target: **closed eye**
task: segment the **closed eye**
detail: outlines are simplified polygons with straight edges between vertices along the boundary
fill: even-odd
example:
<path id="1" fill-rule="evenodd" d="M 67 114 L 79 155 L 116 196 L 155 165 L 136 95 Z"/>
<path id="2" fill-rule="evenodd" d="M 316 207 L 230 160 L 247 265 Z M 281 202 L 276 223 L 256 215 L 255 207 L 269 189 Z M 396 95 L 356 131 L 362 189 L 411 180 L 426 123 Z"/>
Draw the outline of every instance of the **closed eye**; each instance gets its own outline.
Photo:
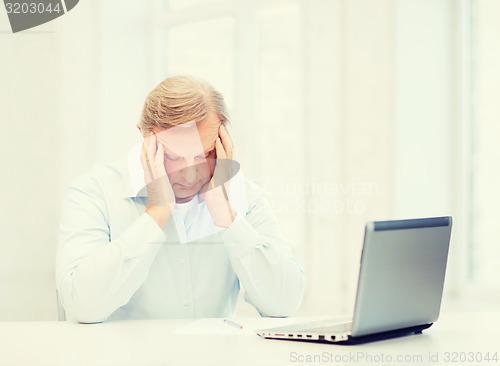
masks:
<path id="1" fill-rule="evenodd" d="M 182 160 L 182 157 L 177 156 L 173 155 L 165 154 L 166 158 L 170 161 L 178 161 Z M 203 155 L 199 155 L 195 157 L 195 159 L 200 160 L 204 160 L 208 158 L 214 150 L 212 150 Z"/>
<path id="2" fill-rule="evenodd" d="M 181 158 L 177 156 L 174 156 L 166 154 L 167 159 L 171 161 L 179 161 Z"/>
<path id="3" fill-rule="evenodd" d="M 196 159 L 203 160 L 203 159 L 207 159 L 211 154 L 213 150 L 210 151 L 203 155 L 200 155 L 196 156 Z"/>

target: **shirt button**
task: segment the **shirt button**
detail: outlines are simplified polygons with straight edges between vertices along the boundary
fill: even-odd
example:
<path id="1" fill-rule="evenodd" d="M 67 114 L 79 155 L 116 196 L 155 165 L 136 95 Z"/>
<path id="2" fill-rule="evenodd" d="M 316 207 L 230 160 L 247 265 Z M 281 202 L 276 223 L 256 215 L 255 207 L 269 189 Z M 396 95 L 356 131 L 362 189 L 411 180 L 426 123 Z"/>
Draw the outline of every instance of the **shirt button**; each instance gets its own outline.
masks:
<path id="1" fill-rule="evenodd" d="M 184 264 L 185 263 L 185 259 L 183 258 L 181 258 L 180 261 L 181 264 Z"/>
<path id="2" fill-rule="evenodd" d="M 234 249 L 235 248 L 237 247 L 237 242 L 232 242 L 231 245 Z"/>
<path id="3" fill-rule="evenodd" d="M 189 301 L 186 299 L 187 300 L 183 300 L 185 301 L 183 302 L 185 306 L 188 306 L 189 305 Z"/>

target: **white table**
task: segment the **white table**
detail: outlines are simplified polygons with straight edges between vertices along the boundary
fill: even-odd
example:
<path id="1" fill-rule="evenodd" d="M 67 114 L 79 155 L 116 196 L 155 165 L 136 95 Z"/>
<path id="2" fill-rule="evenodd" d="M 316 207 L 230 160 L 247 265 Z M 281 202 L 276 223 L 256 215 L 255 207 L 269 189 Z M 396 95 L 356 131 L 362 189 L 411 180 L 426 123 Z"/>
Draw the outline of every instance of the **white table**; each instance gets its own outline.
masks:
<path id="1" fill-rule="evenodd" d="M 500 365 L 500 361 L 491 360 L 495 353 L 500 359 L 500 312 L 464 313 L 443 313 L 438 321 L 422 334 L 353 346 L 333 345 L 261 339 L 252 330 L 300 321 L 305 319 L 285 319 L 251 318 L 236 320 L 245 327 L 240 330 L 224 324 L 222 319 L 191 319 L 128 321 L 84 325 L 66 322 L 18 322 L 0 323 L 0 365 L 54 365 L 201 365 L 336 365 L 346 364 L 361 365 L 379 365 L 391 363 L 395 365 Z M 485 357 L 489 351 L 490 361 L 478 362 L 480 357 Z"/>

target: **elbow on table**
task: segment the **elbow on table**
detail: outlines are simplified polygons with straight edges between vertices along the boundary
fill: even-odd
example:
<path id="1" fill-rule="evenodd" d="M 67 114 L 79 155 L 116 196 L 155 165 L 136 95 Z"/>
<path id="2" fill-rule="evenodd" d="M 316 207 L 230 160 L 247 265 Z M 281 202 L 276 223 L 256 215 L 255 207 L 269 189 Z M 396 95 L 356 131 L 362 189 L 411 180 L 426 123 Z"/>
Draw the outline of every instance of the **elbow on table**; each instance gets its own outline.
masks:
<path id="1" fill-rule="evenodd" d="M 85 308 L 75 308 L 68 312 L 69 318 L 79 323 L 86 324 L 100 323 L 105 321 L 109 317 L 104 314 L 104 312 L 97 309 Z"/>
<path id="2" fill-rule="evenodd" d="M 72 281 L 73 277 L 72 275 L 66 282 L 61 282 L 58 288 L 59 298 L 67 320 L 83 323 L 100 323 L 106 320 L 110 316 L 114 309 L 110 310 L 110 304 L 106 302 L 101 291 L 92 291 L 93 287 L 88 285 L 76 287 Z"/>
<path id="3" fill-rule="evenodd" d="M 75 321 L 79 323 L 87 324 L 98 323 L 104 322 L 109 316 L 108 312 L 101 304 L 94 302 L 73 300 L 68 303 L 66 303 L 64 307 L 66 314 L 66 319 Z"/>

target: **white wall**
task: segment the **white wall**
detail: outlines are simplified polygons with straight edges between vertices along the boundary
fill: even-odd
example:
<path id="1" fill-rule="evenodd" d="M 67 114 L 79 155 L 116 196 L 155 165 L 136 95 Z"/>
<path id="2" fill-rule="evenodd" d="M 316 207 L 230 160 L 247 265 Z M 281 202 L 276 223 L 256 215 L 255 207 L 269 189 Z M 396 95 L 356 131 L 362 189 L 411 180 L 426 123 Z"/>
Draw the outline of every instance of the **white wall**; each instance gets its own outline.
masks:
<path id="1" fill-rule="evenodd" d="M 303 94 L 305 110 L 303 120 L 305 133 L 304 164 L 307 174 L 301 179 L 319 188 L 321 184 L 354 189 L 336 194 L 307 194 L 300 198 L 319 204 L 332 203 L 340 205 L 302 216 L 306 224 L 305 235 L 301 238 L 307 257 L 308 290 L 303 313 L 318 312 L 324 314 L 339 313 L 348 314 L 352 312 L 365 221 L 372 219 L 386 219 L 392 216 L 392 120 L 393 98 L 392 70 L 393 34 L 392 1 L 308 1 L 303 3 L 306 8 L 304 51 L 306 69 Z M 365 188 L 358 191 L 357 187 Z"/>
<path id="2" fill-rule="evenodd" d="M 451 213 L 453 191 L 452 187 L 453 175 L 452 149 L 454 105 L 452 80 L 456 75 L 454 54 L 455 44 L 453 21 L 454 11 L 453 2 L 448 0 L 434 0 L 412 1 L 404 0 L 395 2 L 394 63 L 394 204 L 394 216 L 399 217 L 420 217 L 446 215 Z"/>
<path id="3" fill-rule="evenodd" d="M 61 172 L 59 158 L 61 151 L 60 119 L 58 114 L 60 90 L 59 82 L 58 33 L 54 31 L 55 25 L 49 23 L 33 30 L 15 34 L 9 33 L 10 27 L 6 13 L 2 10 L 0 14 L 0 150 L 0 254 L 0 320 L 49 319 L 55 316 L 54 256 L 57 239 L 57 222 Z"/>

